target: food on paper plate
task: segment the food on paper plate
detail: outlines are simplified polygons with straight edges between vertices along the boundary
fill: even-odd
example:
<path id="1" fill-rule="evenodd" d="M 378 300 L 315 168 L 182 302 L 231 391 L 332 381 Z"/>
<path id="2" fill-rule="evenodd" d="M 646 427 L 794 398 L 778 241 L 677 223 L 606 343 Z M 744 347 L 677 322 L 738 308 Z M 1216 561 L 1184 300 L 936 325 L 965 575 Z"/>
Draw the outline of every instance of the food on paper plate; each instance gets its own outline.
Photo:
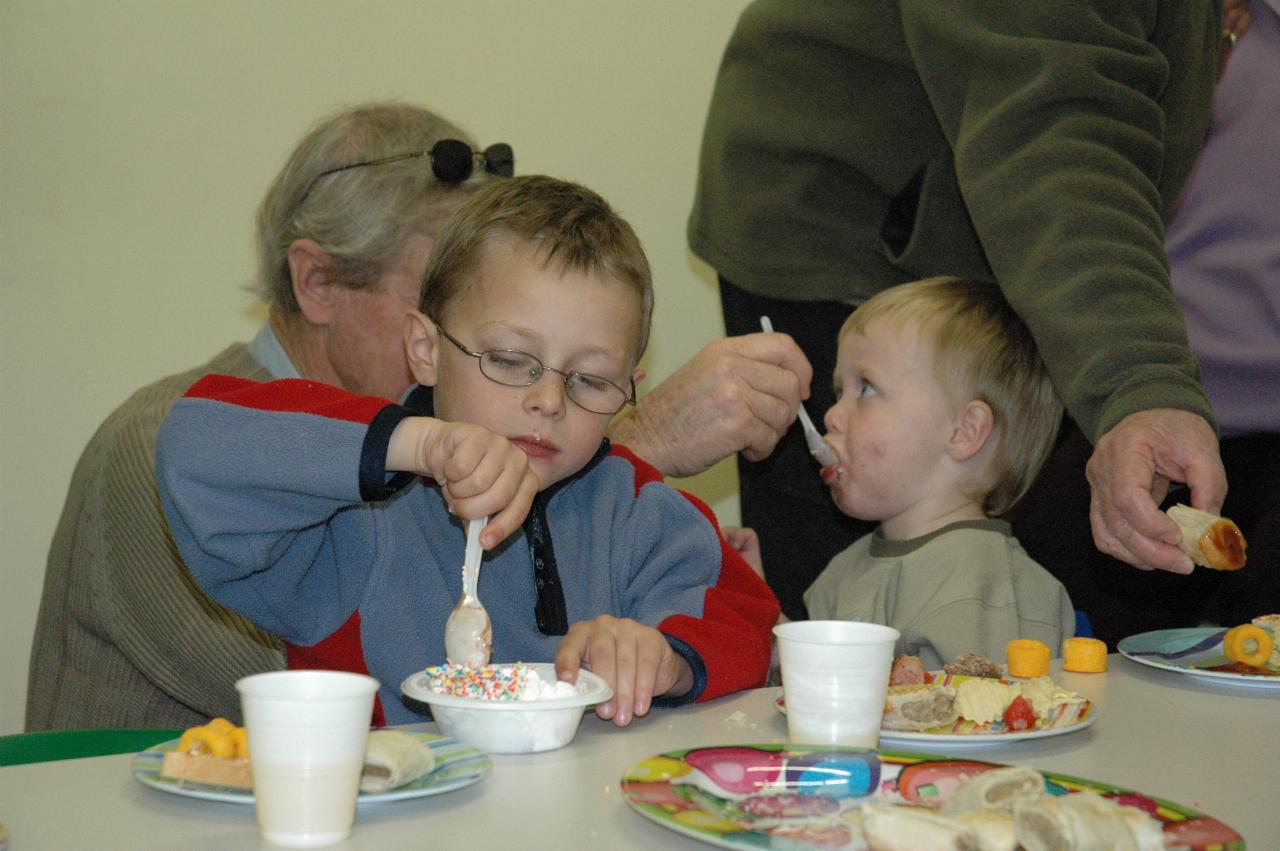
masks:
<path id="1" fill-rule="evenodd" d="M 942 812 L 952 815 L 968 811 L 989 810 L 999 810 L 1010 812 L 1020 803 L 1038 800 L 1045 792 L 1044 778 L 1038 771 L 1024 766 L 1009 766 L 982 772 L 966 780 L 943 804 Z"/>
<path id="2" fill-rule="evenodd" d="M 164 753 L 160 772 L 161 776 L 213 785 L 252 790 L 253 784 L 245 728 L 236 726 L 224 718 L 215 718 L 207 724 L 188 729 L 183 733 L 175 750 Z"/>
<path id="3" fill-rule="evenodd" d="M 960 851 L 1050 851 L 1078 851 L 1085 849 L 1161 851 L 1166 848 L 1160 823 L 1140 807 L 1124 805 L 1088 790 L 1062 795 L 1047 794 L 1042 776 L 1031 768 L 1006 766 L 968 777 L 939 808 L 877 801 L 861 805 L 859 819 L 868 847 L 874 851 L 899 851 L 903 849 L 956 849 Z"/>
<path id="4" fill-rule="evenodd" d="M 1030 701 L 1024 695 L 1017 695 L 1005 709 L 1002 716 L 1007 730 L 1014 732 L 1018 732 L 1034 728 L 1037 722 L 1037 715 Z"/>
<path id="5" fill-rule="evenodd" d="M 1177 504 L 1167 509 L 1166 513 L 1178 525 L 1181 535 L 1179 546 L 1196 564 L 1218 570 L 1237 570 L 1246 564 L 1246 542 L 1238 526 L 1232 521 L 1183 504 Z"/>
<path id="6" fill-rule="evenodd" d="M 882 725 L 883 730 L 920 731 L 953 724 L 959 716 L 956 700 L 957 690 L 947 686 L 920 683 L 908 685 L 891 686 L 887 689 Z"/>
<path id="7" fill-rule="evenodd" d="M 969 733 L 980 733 L 997 721 L 1003 721 L 1005 732 L 1018 732 L 1068 725 L 1080 717 L 1080 707 L 1087 702 L 1083 696 L 1060 685 L 1046 675 L 1015 682 L 979 675 L 948 672 L 941 673 L 924 671 L 917 656 L 901 655 L 894 663 L 883 711 L 882 730 L 894 732 L 945 732 L 948 727 L 959 733 L 962 724 Z M 988 671 L 994 664 L 975 654 L 966 654 L 953 666 L 962 670 Z"/>
<path id="8" fill-rule="evenodd" d="M 889 683 L 890 687 L 923 684 L 929 681 L 921 661 L 917 656 L 904 654 L 898 657 L 894 662 L 891 670 Z"/>
<path id="9" fill-rule="evenodd" d="M 968 653 L 944 665 L 944 672 L 948 674 L 999 679 L 1003 674 L 1002 669 L 994 662 L 976 653 Z"/>
<path id="10" fill-rule="evenodd" d="M 865 839 L 871 851 L 915 851 L 919 849 L 955 849 L 959 851 L 978 848 L 973 830 L 965 823 L 947 817 L 926 808 L 885 804 L 866 804 L 861 807 L 861 824 Z"/>
<path id="11" fill-rule="evenodd" d="M 1251 623 L 1268 631 L 1272 639 L 1272 651 L 1268 664 L 1274 667 L 1280 667 L 1280 614 L 1269 614 L 1253 618 Z"/>
<path id="12" fill-rule="evenodd" d="M 1014 809 L 1015 835 L 1018 843 L 1027 851 L 1071 851 L 1075 849 L 1115 849 L 1119 851 L 1161 851 L 1165 848 L 1164 837 L 1159 824 L 1149 815 L 1138 808 L 1121 805 L 1094 792 L 1087 790 L 1061 796 L 1045 796 L 1034 802 L 1021 804 Z"/>
<path id="13" fill-rule="evenodd" d="M 1086 637 L 1074 637 L 1064 640 L 1062 649 L 1063 667 L 1066 671 L 1085 673 L 1098 673 L 1105 672 L 1107 668 L 1107 645 L 1102 640 Z"/>
<path id="14" fill-rule="evenodd" d="M 983 678 L 971 678 L 960 682 L 956 689 L 956 706 L 961 716 L 978 724 L 988 724 L 1002 717 L 1003 713 L 1018 693 L 1015 688 L 998 680 Z"/>
<path id="15" fill-rule="evenodd" d="M 244 728 L 235 726 L 223 718 L 215 718 L 209 724 L 185 730 L 175 750 L 164 753 L 160 776 L 206 784 L 248 790 L 253 789 L 251 762 Z M 435 757 L 429 746 L 418 738 L 400 730 L 378 730 L 370 733 L 366 747 L 365 764 L 359 790 L 369 793 L 385 792 L 422 777 L 434 767 Z"/>
<path id="16" fill-rule="evenodd" d="M 1223 637 L 1223 654 L 1231 661 L 1258 668 L 1266 666 L 1271 658 L 1274 645 L 1272 633 L 1262 627 L 1251 623 L 1237 626 L 1228 630 Z"/>
<path id="17" fill-rule="evenodd" d="M 1047 675 L 1017 683 L 1015 687 L 1020 696 L 1024 697 L 1030 702 L 1038 717 L 1042 722 L 1047 721 L 1062 707 L 1077 706 L 1085 701 L 1081 695 L 1058 684 Z"/>
<path id="18" fill-rule="evenodd" d="M 1015 836 L 1013 815 L 1010 811 L 992 809 L 988 810 L 972 810 L 954 814 L 951 818 L 964 824 L 974 833 L 977 843 L 974 847 L 978 851 L 1016 851 L 1017 845 Z"/>
<path id="19" fill-rule="evenodd" d="M 434 767 L 435 757 L 429 746 L 414 736 L 400 730 L 383 729 L 370 732 L 366 746 L 365 763 L 360 782 L 360 792 L 379 793 L 389 791 L 419 778 L 427 773 Z"/>

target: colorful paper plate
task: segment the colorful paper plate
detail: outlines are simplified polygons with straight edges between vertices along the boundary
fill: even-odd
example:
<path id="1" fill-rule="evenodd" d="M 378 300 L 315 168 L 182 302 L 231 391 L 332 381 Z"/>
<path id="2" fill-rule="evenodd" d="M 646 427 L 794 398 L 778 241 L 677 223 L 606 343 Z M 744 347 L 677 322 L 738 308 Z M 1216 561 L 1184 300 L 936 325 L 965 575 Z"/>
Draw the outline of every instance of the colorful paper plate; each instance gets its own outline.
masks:
<path id="1" fill-rule="evenodd" d="M 652 756 L 631 766 L 622 777 L 621 790 L 628 804 L 641 815 L 680 834 L 725 848 L 797 851 L 866 848 L 860 826 L 860 806 L 870 800 L 936 806 L 942 804 L 966 778 L 1002 765 L 998 763 L 908 753 L 783 744 L 752 744 L 673 751 Z M 1161 823 L 1167 845 L 1197 851 L 1241 851 L 1247 846 L 1235 829 L 1191 808 L 1102 783 L 1043 771 L 1046 792 L 1057 796 L 1089 789 L 1125 805 L 1143 808 Z"/>
<path id="2" fill-rule="evenodd" d="M 1052 716 L 1034 729 L 1011 732 L 1000 718 L 984 725 L 962 718 L 949 726 L 920 731 L 882 730 L 880 734 L 881 745 L 900 745 L 925 747 L 942 744 L 953 746 L 982 747 L 1009 745 L 1029 740 L 1062 735 L 1086 729 L 1097 721 L 1097 708 L 1087 698 L 1083 703 L 1060 705 Z M 971 677 L 932 672 L 936 682 L 948 685 L 956 684 Z M 785 700 L 783 690 L 779 689 L 774 698 L 774 706 L 785 715 Z"/>
<path id="3" fill-rule="evenodd" d="M 410 733 L 429 745 L 435 757 L 435 764 L 431 772 L 403 786 L 381 793 L 361 793 L 357 800 L 360 804 L 392 801 L 438 794 L 454 790 L 477 782 L 491 770 L 493 764 L 484 752 L 468 744 L 432 733 L 415 732 Z M 154 746 L 137 754 L 131 764 L 132 773 L 139 782 L 164 792 L 202 799 L 244 804 L 252 804 L 254 800 L 252 791 L 229 787 L 205 784 L 161 776 L 160 771 L 164 753 L 175 749 L 179 740 L 175 739 Z"/>
<path id="4" fill-rule="evenodd" d="M 1280 670 L 1269 667 L 1248 673 L 1228 670 L 1214 670 L 1232 665 L 1223 653 L 1222 638 L 1227 629 L 1211 627 L 1160 630 L 1137 634 L 1121 640 L 1116 649 L 1129 659 L 1144 665 L 1191 676 L 1203 681 L 1221 685 L 1280 690 Z"/>

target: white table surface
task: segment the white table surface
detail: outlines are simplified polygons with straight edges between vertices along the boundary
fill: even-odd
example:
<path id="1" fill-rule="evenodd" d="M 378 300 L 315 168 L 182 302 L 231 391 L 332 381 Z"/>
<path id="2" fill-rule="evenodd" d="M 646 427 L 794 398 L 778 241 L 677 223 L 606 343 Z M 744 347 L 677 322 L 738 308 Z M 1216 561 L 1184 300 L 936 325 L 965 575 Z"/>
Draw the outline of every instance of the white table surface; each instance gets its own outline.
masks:
<path id="1" fill-rule="evenodd" d="M 360 806 L 351 838 L 338 848 L 360 849 L 421 848 L 634 849 L 711 847 L 658 826 L 631 810 L 620 795 L 619 778 L 630 765 L 655 753 L 699 746 L 780 742 L 786 739 L 785 719 L 773 706 L 774 688 L 745 692 L 705 704 L 654 712 L 621 731 L 590 715 L 567 748 L 533 755 L 492 755 L 493 771 L 476 785 L 436 796 Z M 1149 668 L 1112 654 L 1107 674 L 1054 673 L 1056 680 L 1094 700 L 1100 717 L 1093 727 L 1066 735 L 989 748 L 929 748 L 936 753 L 959 753 L 983 760 L 1021 764 L 1125 787 L 1199 809 L 1240 831 L 1251 849 L 1280 849 L 1280 803 L 1275 794 L 1280 770 L 1280 691 L 1221 687 L 1184 675 Z M 131 754 L 0 768 L 0 820 L 10 831 L 10 851 L 34 849 L 129 848 L 232 849 L 270 847 L 259 839 L 252 807 L 176 796 L 141 785 L 130 773 Z"/>

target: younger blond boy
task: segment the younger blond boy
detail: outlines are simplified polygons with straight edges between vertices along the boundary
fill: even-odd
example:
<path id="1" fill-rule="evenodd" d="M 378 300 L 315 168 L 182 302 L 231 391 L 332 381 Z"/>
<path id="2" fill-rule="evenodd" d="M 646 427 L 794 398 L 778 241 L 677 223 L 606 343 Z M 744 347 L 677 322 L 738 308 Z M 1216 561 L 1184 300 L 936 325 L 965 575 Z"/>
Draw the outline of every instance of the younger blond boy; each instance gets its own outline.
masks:
<path id="1" fill-rule="evenodd" d="M 890 625 L 902 632 L 897 651 L 917 655 L 931 669 L 971 651 L 1001 662 L 1009 639 L 1038 638 L 1059 654 L 1062 640 L 1074 634 L 1074 611 L 1064 586 L 1026 554 L 1002 517 L 1026 491 L 1050 450 L 1063 411 L 1028 330 L 993 285 L 942 277 L 909 283 L 877 294 L 854 312 L 840 332 L 835 380 L 838 402 L 825 414 L 826 438 L 840 461 L 822 472 L 838 507 L 847 515 L 880 522 L 879 528 L 838 554 L 804 594 L 810 617 L 862 620 Z"/>
<path id="2" fill-rule="evenodd" d="M 398 724 L 422 719 L 400 700 L 399 685 L 408 675 L 444 660 L 444 623 L 461 593 L 464 519 L 489 515 L 478 594 L 491 615 L 493 662 L 555 661 L 559 677 L 572 682 L 584 665 L 609 681 L 616 695 L 596 712 L 622 727 L 657 703 L 678 704 L 764 683 L 777 602 L 762 581 L 723 540 L 707 507 L 662 484 L 658 472 L 603 437 L 612 415 L 634 400 L 637 366 L 647 341 L 653 299 L 649 268 L 634 232 L 598 195 L 573 184 L 536 175 L 497 182 L 468 201 L 441 235 L 424 277 L 420 308 L 406 319 L 405 349 L 417 385 L 399 405 L 304 381 L 259 383 L 218 376 L 201 382 L 175 405 L 161 433 L 157 459 L 163 502 L 183 557 L 206 593 L 287 641 L 289 666 L 336 668 L 370 673 L 381 681 L 374 721 Z"/>

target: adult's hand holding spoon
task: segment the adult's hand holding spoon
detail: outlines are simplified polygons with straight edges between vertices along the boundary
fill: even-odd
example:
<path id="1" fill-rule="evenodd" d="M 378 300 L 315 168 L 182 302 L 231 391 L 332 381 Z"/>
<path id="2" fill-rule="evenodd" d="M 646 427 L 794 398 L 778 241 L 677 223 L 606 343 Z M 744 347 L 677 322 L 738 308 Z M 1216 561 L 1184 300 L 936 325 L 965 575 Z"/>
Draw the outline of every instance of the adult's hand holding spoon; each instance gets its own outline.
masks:
<path id="1" fill-rule="evenodd" d="M 798 414 L 810 454 L 817 460 L 822 467 L 829 467 L 838 463 L 838 459 L 831 448 L 827 445 L 811 420 L 802 401 L 798 409 Z M 774 329 L 768 316 L 761 316 L 760 322 L 763 330 L 768 333 L 772 333 Z"/>

